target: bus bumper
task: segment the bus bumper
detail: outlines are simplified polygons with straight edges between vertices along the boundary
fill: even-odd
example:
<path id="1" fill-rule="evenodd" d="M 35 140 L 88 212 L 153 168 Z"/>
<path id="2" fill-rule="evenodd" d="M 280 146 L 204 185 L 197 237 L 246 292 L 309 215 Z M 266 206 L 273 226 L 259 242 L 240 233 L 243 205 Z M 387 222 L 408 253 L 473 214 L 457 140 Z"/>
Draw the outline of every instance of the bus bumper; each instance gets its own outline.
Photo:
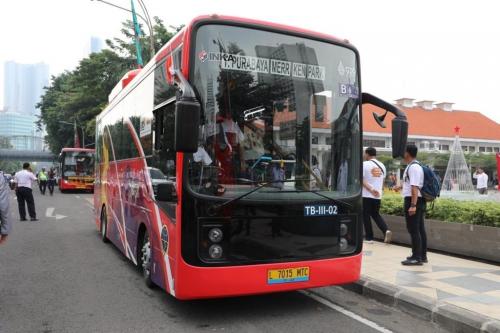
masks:
<path id="1" fill-rule="evenodd" d="M 220 267 L 199 267 L 191 266 L 180 260 L 175 281 L 175 297 L 185 300 L 190 299 L 226 297 L 259 294 L 304 289 L 332 285 L 352 283 L 359 279 L 362 259 L 362 253 L 353 256 L 338 258 L 306 261 L 238 266 Z M 309 267 L 309 281 L 268 284 L 268 271 L 274 269 L 294 268 L 292 267 Z"/>
<path id="2" fill-rule="evenodd" d="M 60 189 L 63 190 L 68 190 L 73 191 L 71 190 L 93 191 L 94 189 L 94 185 L 92 184 L 83 184 L 67 183 L 61 182 L 59 185 Z"/>

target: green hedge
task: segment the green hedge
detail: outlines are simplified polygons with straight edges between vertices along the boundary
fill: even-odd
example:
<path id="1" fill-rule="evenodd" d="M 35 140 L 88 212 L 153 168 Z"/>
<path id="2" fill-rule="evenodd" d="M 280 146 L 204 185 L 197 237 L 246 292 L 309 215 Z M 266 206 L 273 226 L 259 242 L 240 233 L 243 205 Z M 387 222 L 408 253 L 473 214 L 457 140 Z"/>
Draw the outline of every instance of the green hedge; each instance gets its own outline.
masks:
<path id="1" fill-rule="evenodd" d="M 426 218 L 449 222 L 453 222 L 471 224 L 490 226 L 500 227 L 500 203 L 483 201 L 460 201 L 447 198 L 440 198 L 435 201 L 433 210 L 429 204 Z M 389 193 L 385 193 L 382 200 L 381 213 L 389 215 L 404 216 L 403 205 L 403 199 L 399 194 Z"/>

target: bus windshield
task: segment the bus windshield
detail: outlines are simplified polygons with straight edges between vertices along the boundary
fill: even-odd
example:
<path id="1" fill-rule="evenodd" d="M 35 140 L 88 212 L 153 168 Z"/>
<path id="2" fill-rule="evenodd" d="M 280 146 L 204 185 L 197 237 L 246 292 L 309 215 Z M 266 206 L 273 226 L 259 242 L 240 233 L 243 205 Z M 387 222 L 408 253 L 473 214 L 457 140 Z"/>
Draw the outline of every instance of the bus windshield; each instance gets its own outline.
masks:
<path id="1" fill-rule="evenodd" d="M 340 197 L 358 194 L 360 190 L 360 172 L 361 154 L 359 109 L 360 101 L 360 89 L 356 53 L 348 48 L 325 42 L 278 33 L 225 25 L 203 25 L 196 31 L 196 44 L 193 67 L 190 75 L 192 84 L 196 88 L 202 107 L 199 148 L 189 163 L 189 184 L 194 191 L 202 194 L 233 198 L 261 186 L 247 197 L 266 200 L 270 195 L 275 199 L 319 199 L 312 192 L 319 192 L 330 197 Z"/>
<path id="2" fill-rule="evenodd" d="M 70 177 L 86 177 L 93 176 L 94 170 L 94 154 L 90 152 L 64 152 L 64 158 L 62 168 L 62 174 L 63 178 L 67 180 L 69 176 Z"/>

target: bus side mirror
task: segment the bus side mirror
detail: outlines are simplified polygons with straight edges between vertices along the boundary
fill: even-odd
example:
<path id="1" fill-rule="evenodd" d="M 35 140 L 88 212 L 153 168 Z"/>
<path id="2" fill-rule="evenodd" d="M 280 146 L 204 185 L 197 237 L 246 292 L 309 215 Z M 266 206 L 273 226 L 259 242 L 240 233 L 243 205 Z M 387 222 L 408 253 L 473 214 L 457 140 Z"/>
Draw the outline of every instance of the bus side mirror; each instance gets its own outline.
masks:
<path id="1" fill-rule="evenodd" d="M 175 108 L 175 136 L 174 147 L 177 152 L 192 153 L 196 152 L 198 148 L 199 129 L 201 106 L 197 99 L 193 88 L 184 76 L 180 70 L 174 70 L 173 77 L 174 75 L 175 84 L 178 86 L 182 93 L 181 97 L 177 100 Z"/>
<path id="2" fill-rule="evenodd" d="M 406 117 L 403 119 L 396 117 L 392 121 L 392 154 L 393 158 L 402 157 L 403 159 L 406 148 L 408 132 L 408 123 Z"/>
<path id="3" fill-rule="evenodd" d="M 405 113 L 395 106 L 379 98 L 368 93 L 362 93 L 362 104 L 371 104 L 380 108 L 384 109 L 387 113 L 380 115 L 373 113 L 375 120 L 381 127 L 385 128 L 386 126 L 384 122 L 386 116 L 388 112 L 394 114 L 396 118 L 393 118 L 391 123 L 392 129 L 392 154 L 393 158 L 404 157 L 404 153 L 406 148 L 408 132 L 408 122 Z"/>
<path id="4" fill-rule="evenodd" d="M 156 201 L 174 201 L 174 199 L 175 187 L 173 183 L 159 183 L 157 187 Z"/>
<path id="5" fill-rule="evenodd" d="M 196 152 L 198 148 L 198 144 L 199 128 L 201 107 L 197 100 L 186 100 L 182 99 L 176 102 L 175 111 L 175 138 L 174 147 L 177 152 L 192 153 Z"/>

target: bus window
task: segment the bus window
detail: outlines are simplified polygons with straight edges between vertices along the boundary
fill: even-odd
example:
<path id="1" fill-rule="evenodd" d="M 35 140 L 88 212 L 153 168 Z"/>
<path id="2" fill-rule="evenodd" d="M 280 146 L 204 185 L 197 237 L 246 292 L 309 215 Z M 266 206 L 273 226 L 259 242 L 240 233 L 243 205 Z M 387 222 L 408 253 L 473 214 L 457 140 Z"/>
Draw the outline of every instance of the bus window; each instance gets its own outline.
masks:
<path id="1" fill-rule="evenodd" d="M 155 130 L 153 158 L 151 160 L 151 166 L 160 170 L 165 174 L 168 179 L 175 179 L 176 161 L 176 153 L 174 149 L 174 135 L 175 103 L 172 102 L 154 111 L 154 126 Z"/>

